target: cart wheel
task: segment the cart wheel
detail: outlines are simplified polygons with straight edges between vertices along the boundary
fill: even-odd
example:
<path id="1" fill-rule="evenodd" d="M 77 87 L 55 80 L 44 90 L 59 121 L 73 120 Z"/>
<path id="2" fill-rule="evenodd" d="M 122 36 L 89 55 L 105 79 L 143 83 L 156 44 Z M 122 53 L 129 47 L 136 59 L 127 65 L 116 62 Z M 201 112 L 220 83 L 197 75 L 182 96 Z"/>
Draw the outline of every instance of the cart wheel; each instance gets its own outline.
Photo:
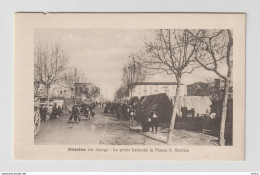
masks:
<path id="1" fill-rule="evenodd" d="M 34 134 L 35 136 L 38 132 L 40 128 L 40 122 L 41 124 L 40 115 L 38 111 L 35 111 L 34 114 Z"/>

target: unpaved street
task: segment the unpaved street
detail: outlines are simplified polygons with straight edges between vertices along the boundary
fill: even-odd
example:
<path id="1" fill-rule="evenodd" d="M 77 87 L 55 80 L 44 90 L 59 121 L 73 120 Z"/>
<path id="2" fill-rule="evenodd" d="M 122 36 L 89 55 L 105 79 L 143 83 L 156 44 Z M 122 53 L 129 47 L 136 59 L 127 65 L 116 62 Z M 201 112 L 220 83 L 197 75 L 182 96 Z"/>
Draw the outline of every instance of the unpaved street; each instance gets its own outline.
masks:
<path id="1" fill-rule="evenodd" d="M 58 145 L 89 145 L 87 144 L 95 145 L 99 144 L 118 145 L 132 145 L 136 144 L 143 145 L 153 145 L 164 144 L 164 143 L 154 140 L 130 130 L 130 121 L 117 121 L 115 117 L 111 116 L 107 116 L 103 115 L 103 109 L 98 105 L 94 111 L 96 113 L 95 117 L 90 120 L 85 119 L 87 118 L 82 117 L 82 122 L 74 124 L 72 123 L 68 123 L 69 115 L 62 116 L 57 119 L 53 120 L 48 120 L 45 124 L 44 121 L 41 125 L 40 130 L 34 138 L 35 144 L 42 145 L 40 144 L 49 145 L 53 144 Z"/>

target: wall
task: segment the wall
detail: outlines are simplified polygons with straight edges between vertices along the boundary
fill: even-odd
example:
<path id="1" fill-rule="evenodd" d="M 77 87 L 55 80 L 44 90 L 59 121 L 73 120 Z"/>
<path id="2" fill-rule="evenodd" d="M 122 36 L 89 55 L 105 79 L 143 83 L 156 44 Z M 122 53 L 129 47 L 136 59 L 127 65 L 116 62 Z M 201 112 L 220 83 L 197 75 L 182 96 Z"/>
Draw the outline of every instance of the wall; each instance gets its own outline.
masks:
<path id="1" fill-rule="evenodd" d="M 140 98 L 141 96 L 145 96 L 154 94 L 165 93 L 167 94 L 169 98 L 173 98 L 175 96 L 176 90 L 177 85 L 136 85 L 132 92 L 132 96 L 138 96 Z M 181 85 L 181 89 L 180 96 L 183 96 L 187 95 L 186 85 Z M 131 95 L 130 93 L 129 96 Z"/>

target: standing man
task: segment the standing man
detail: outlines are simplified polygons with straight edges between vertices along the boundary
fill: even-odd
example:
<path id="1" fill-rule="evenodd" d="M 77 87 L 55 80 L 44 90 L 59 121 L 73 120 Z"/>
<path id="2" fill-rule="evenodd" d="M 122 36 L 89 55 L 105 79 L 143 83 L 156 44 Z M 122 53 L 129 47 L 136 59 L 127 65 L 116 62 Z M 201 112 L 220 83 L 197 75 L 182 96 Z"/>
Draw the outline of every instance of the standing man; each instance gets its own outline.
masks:
<path id="1" fill-rule="evenodd" d="M 55 102 L 52 110 L 52 116 L 51 114 L 52 118 L 51 116 L 52 119 L 57 119 L 57 104 Z"/>
<path id="2" fill-rule="evenodd" d="M 157 133 L 157 131 L 159 120 L 157 115 L 155 111 L 153 111 L 151 119 L 152 132 L 155 133 Z"/>
<path id="3" fill-rule="evenodd" d="M 131 124 L 134 125 L 135 112 L 133 108 L 132 107 L 131 105 L 129 108 L 129 116 Z"/>
<path id="4" fill-rule="evenodd" d="M 71 122 L 74 117 L 74 123 L 76 123 L 78 118 L 79 122 L 81 120 L 80 115 L 80 110 L 78 105 L 74 105 L 76 106 L 73 106 L 72 111 L 72 113 L 69 119 L 69 122 Z"/>
<path id="5" fill-rule="evenodd" d="M 45 123 L 47 120 L 47 116 L 46 118 L 48 110 L 46 106 L 43 107 L 42 115 L 42 119 Z"/>

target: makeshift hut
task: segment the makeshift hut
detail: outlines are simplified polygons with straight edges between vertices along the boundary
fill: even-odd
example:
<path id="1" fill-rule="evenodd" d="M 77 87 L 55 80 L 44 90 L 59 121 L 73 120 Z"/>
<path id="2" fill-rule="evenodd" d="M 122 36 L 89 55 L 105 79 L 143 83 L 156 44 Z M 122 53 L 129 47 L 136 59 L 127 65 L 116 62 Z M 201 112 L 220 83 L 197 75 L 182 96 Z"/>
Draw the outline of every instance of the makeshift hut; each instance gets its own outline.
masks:
<path id="1" fill-rule="evenodd" d="M 155 95 L 148 95 L 150 96 L 145 96 L 142 101 L 139 107 L 139 108 L 144 110 L 144 112 L 148 112 L 146 109 L 147 107 L 151 102 L 154 96 Z"/>
<path id="2" fill-rule="evenodd" d="M 129 101 L 128 104 L 129 105 L 134 106 L 138 103 L 139 99 L 137 96 L 132 97 Z"/>
<path id="3" fill-rule="evenodd" d="M 159 122 L 170 122 L 171 120 L 173 108 L 172 102 L 171 102 L 165 92 L 160 94 L 150 95 L 149 96 L 141 97 L 139 101 L 136 106 L 138 110 L 139 109 L 143 109 L 144 114 L 145 112 L 146 117 L 150 116 L 153 111 L 157 111 L 156 112 L 159 118 Z"/>
<path id="4" fill-rule="evenodd" d="M 160 93 L 162 94 L 158 94 L 152 95 L 152 97 L 150 103 L 148 105 L 145 110 L 148 112 L 156 111 L 157 115 L 158 115 L 160 123 L 161 122 L 170 122 L 172 117 L 173 107 L 172 102 L 171 102 L 166 94 L 167 93 Z"/>
<path id="5" fill-rule="evenodd" d="M 145 98 L 145 96 L 144 96 L 140 97 L 140 98 L 136 104 L 135 107 L 135 109 L 140 109 Z"/>

